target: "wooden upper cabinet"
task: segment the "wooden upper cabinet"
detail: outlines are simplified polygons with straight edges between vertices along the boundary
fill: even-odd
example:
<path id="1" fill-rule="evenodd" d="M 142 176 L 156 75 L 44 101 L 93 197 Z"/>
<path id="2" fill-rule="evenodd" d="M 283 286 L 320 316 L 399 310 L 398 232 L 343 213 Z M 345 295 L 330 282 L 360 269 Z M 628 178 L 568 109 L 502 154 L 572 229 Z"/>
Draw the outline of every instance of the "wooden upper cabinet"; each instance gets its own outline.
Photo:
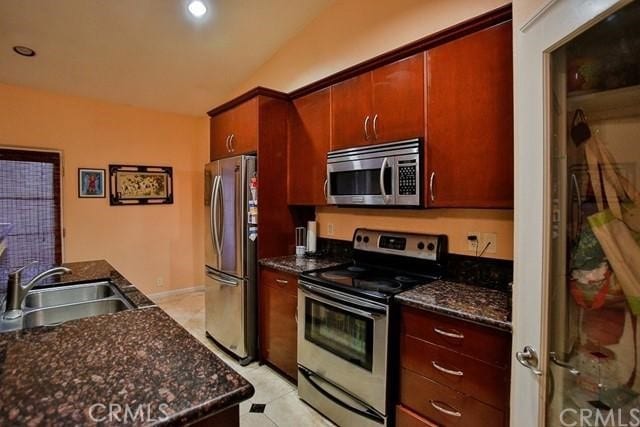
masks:
<path id="1" fill-rule="evenodd" d="M 212 160 L 238 155 L 245 154 L 257 151 L 258 141 L 259 109 L 259 97 L 255 97 L 232 109 L 219 114 L 211 118 L 211 137 L 210 141 L 211 145 L 210 150 Z"/>
<path id="2" fill-rule="evenodd" d="M 396 141 L 424 136 L 424 102 L 425 80 L 424 71 L 425 53 L 420 53 L 372 71 L 373 97 L 373 113 L 371 125 L 375 143 L 380 143 Z"/>
<path id="3" fill-rule="evenodd" d="M 373 144 L 373 137 L 371 133 L 372 88 L 371 73 L 365 73 L 331 86 L 331 150 Z"/>
<path id="4" fill-rule="evenodd" d="M 427 153 L 425 157 L 425 189 L 426 205 L 430 207 L 506 208 L 513 207 L 513 119 L 512 30 L 511 22 L 506 22 L 439 46 L 427 52 Z"/>
<path id="5" fill-rule="evenodd" d="M 334 85 L 331 89 L 331 150 L 389 142 L 424 136 L 424 52 L 384 66 Z"/>
<path id="6" fill-rule="evenodd" d="M 327 88 L 294 100 L 290 115 L 288 135 L 288 204 L 295 205 L 324 205 L 326 201 L 325 191 L 326 171 L 326 157 L 330 147 L 330 89 Z"/>

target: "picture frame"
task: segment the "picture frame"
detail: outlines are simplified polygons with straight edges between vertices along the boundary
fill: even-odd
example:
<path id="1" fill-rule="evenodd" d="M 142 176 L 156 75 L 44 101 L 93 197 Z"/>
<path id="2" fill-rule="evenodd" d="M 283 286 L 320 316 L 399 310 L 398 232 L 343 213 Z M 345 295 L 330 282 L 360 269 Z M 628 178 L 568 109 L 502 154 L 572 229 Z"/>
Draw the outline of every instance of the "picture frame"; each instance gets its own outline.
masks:
<path id="1" fill-rule="evenodd" d="M 105 169 L 85 168 L 78 168 L 78 198 L 106 198 L 106 186 L 105 177 L 106 173 Z"/>
<path id="2" fill-rule="evenodd" d="M 164 166 L 113 165 L 109 165 L 110 205 L 115 206 L 138 205 L 167 204 L 173 204 L 173 174 L 172 167 Z"/>

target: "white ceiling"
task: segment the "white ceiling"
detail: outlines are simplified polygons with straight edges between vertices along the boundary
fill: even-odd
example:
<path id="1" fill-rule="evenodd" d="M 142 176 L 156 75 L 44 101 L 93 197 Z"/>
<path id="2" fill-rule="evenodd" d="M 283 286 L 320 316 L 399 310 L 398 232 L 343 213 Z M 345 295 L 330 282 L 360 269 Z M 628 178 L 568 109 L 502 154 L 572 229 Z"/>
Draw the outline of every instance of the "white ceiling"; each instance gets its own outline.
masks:
<path id="1" fill-rule="evenodd" d="M 199 115 L 226 100 L 225 96 L 246 79 L 288 39 L 301 29 L 333 0 L 204 0 L 208 7 L 208 14 L 198 21 L 186 12 L 187 0 L 0 0 L 0 82 L 28 86 L 166 111 Z M 34 49 L 38 54 L 31 58 L 21 57 L 11 50 L 14 45 L 24 45 Z"/>

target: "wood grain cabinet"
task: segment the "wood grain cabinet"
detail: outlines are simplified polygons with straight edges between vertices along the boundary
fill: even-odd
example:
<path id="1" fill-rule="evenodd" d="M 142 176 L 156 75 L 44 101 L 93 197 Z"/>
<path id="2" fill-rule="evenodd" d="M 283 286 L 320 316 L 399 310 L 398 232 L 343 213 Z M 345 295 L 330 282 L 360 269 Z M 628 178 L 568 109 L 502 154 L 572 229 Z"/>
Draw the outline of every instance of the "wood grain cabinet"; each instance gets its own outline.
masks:
<path id="1" fill-rule="evenodd" d="M 292 107 L 289 121 L 288 142 L 288 175 L 287 196 L 289 205 L 326 205 L 326 175 L 327 153 L 330 148 L 330 89 L 326 88 L 317 92 L 295 99 Z"/>
<path id="2" fill-rule="evenodd" d="M 259 282 L 260 289 L 259 293 L 260 349 L 261 360 L 276 368 L 297 383 L 297 276 L 261 267 Z"/>
<path id="3" fill-rule="evenodd" d="M 512 66 L 512 27 L 509 21 L 444 44 L 427 51 L 427 86 L 426 131 L 427 135 L 425 163 L 425 187 L 426 207 L 511 208 L 513 204 L 513 99 Z"/>
<path id="4" fill-rule="evenodd" d="M 424 52 L 412 56 L 362 74 L 331 86 L 331 150 L 395 141 L 424 136 Z"/>
<path id="5" fill-rule="evenodd" d="M 400 351 L 400 404 L 396 409 L 398 427 L 419 426 L 463 426 L 467 427 L 504 426 L 508 425 L 510 374 L 511 335 L 506 332 L 441 315 L 407 307 L 402 307 L 402 329 Z"/>
<path id="6" fill-rule="evenodd" d="M 212 160 L 255 152 L 257 151 L 258 141 L 258 118 L 259 98 L 255 97 L 229 110 L 212 117 L 210 125 L 210 151 Z"/>

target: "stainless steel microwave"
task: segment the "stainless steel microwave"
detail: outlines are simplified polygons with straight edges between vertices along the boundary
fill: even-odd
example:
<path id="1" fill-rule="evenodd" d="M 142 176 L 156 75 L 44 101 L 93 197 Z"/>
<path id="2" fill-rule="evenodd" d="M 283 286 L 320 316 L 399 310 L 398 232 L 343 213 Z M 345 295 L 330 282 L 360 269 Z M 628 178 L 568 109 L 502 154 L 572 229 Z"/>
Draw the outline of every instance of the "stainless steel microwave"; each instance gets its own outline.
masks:
<path id="1" fill-rule="evenodd" d="M 327 204 L 339 205 L 406 206 L 421 206 L 421 192 L 422 183 L 421 170 L 422 141 L 416 138 L 398 142 L 346 149 L 329 152 L 327 158 Z"/>

